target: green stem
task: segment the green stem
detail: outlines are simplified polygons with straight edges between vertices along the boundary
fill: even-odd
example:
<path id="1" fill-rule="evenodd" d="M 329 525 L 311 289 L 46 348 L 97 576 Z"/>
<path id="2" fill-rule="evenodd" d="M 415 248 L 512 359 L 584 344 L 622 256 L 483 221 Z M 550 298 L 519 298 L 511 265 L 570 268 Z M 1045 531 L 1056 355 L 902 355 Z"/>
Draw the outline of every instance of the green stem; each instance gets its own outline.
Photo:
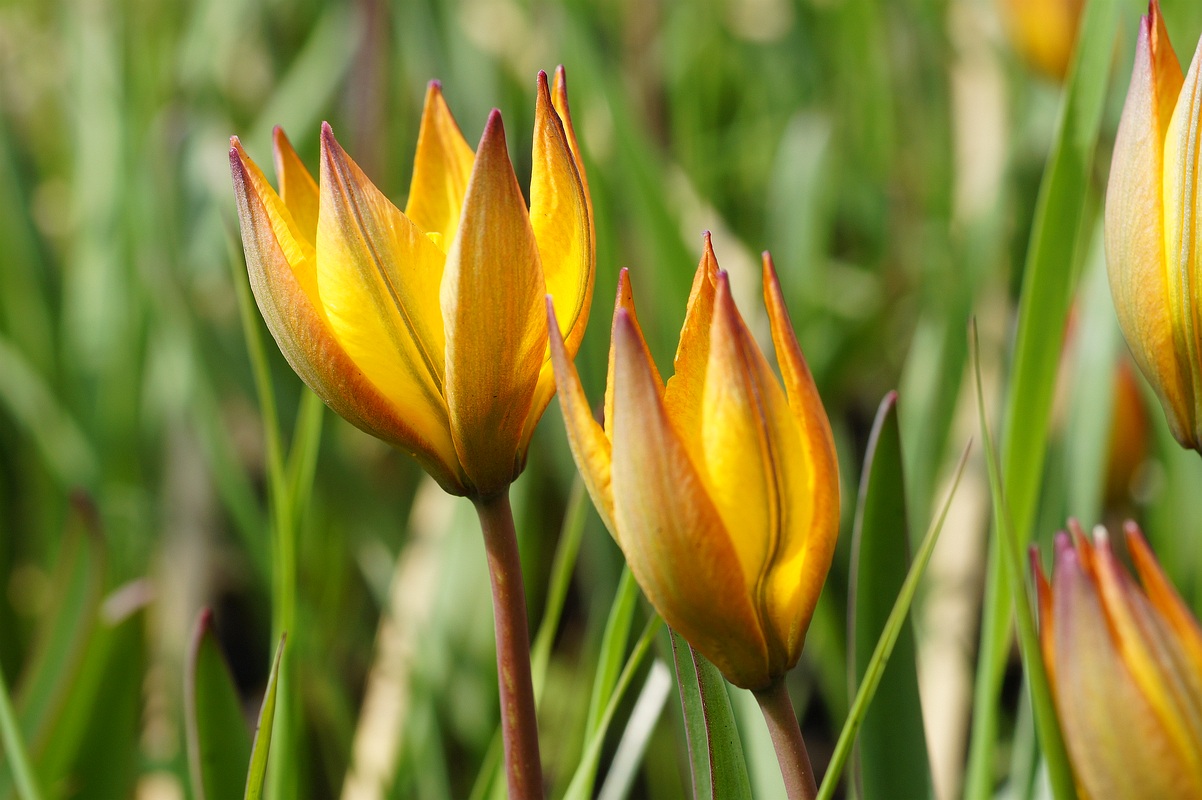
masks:
<path id="1" fill-rule="evenodd" d="M 19 797 L 23 800 L 40 800 L 43 796 L 38 787 L 36 779 L 11 701 L 9 690 L 2 671 L 0 669 L 0 741 L 10 766 Z"/>
<path id="2" fill-rule="evenodd" d="M 765 689 L 753 692 L 766 721 L 777 756 L 789 800 L 815 800 L 818 791 L 813 770 L 792 702 L 787 690 L 785 681 L 782 676 Z"/>
<path id="3" fill-rule="evenodd" d="M 492 588 L 503 738 L 509 797 L 513 800 L 541 800 L 544 796 L 535 704 L 532 684 L 528 625 L 520 556 L 507 489 L 491 497 L 474 499 L 484 537 Z"/>

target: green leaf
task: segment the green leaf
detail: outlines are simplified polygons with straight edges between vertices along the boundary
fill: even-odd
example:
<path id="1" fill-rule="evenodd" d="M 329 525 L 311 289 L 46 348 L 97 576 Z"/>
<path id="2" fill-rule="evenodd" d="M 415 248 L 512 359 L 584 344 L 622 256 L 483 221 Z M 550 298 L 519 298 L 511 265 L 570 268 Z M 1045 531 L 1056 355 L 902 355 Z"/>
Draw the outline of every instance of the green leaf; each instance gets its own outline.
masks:
<path id="1" fill-rule="evenodd" d="M 695 798 L 703 799 L 751 796 L 749 777 L 725 679 L 718 670 L 675 631 L 670 630 L 672 647 L 686 730 Z"/>
<path id="2" fill-rule="evenodd" d="M 1087 197 L 1118 27 L 1117 0 L 1090 0 L 1084 12 L 1053 149 L 1040 188 L 1023 281 L 1016 340 L 1002 434 L 1002 483 L 1006 486 L 1014 533 L 1020 543 L 1029 541 L 1044 471 L 1050 415 L 1066 319 L 1083 250 L 1088 241 Z M 1008 651 L 1011 600 L 995 538 L 990 545 L 979 662 L 974 693 L 972 734 L 965 795 L 974 799 L 992 796 L 998 719 L 998 696 Z"/>
<path id="3" fill-rule="evenodd" d="M 1035 717 L 1035 725 L 1043 752 L 1053 796 L 1059 800 L 1069 800 L 1076 797 L 1073 778 L 1053 702 L 1032 610 L 1022 577 L 1023 573 L 1021 547 L 1010 519 L 1010 510 L 1001 480 L 1001 469 L 988 425 L 982 386 L 975 320 L 971 326 L 972 346 L 974 357 L 979 420 L 984 444 L 994 510 L 994 527 L 996 531 L 1004 582 L 1015 602 L 1020 649 Z"/>
<path id="4" fill-rule="evenodd" d="M 251 741 L 241 709 L 238 694 L 227 663 L 213 630 L 211 609 L 203 609 L 198 617 L 185 670 L 185 723 L 190 775 L 194 794 L 198 799 L 235 797 L 245 785 L 245 769 L 250 760 Z"/>
<path id="5" fill-rule="evenodd" d="M 605 736 L 619 704 L 633 679 L 662 623 L 662 619 L 656 614 L 648 622 L 614 685 L 604 709 L 597 721 L 596 727 L 589 737 L 576 772 L 564 796 L 564 800 L 585 800 L 591 796 Z"/>
<path id="6" fill-rule="evenodd" d="M 957 466 L 954 481 L 938 517 L 932 524 L 920 545 L 866 668 L 846 721 L 840 734 L 818 794 L 818 800 L 831 800 L 838 786 L 841 774 L 882 677 L 888 660 L 901 633 L 918 585 L 930 559 L 967 461 L 970 446 L 966 446 Z"/>
<path id="7" fill-rule="evenodd" d="M 852 689 L 861 683 L 868 669 L 871 651 L 886 626 L 893 599 L 901 592 L 909 559 L 909 539 L 896 392 L 889 392 L 880 405 L 869 440 L 858 499 L 852 542 L 850 590 L 849 683 Z M 862 797 L 928 797 L 932 789 L 918 686 L 915 645 L 911 623 L 906 617 L 887 669 L 883 673 L 874 704 L 864 719 L 855 755 L 856 795 Z"/>
<path id="8" fill-rule="evenodd" d="M 285 633 L 281 638 L 278 644 L 259 717 L 250 757 L 249 766 L 244 795 L 245 800 L 261 800 L 263 793 L 275 717 L 277 691 L 281 664 L 287 637 Z M 294 771 L 297 764 L 285 765 Z"/>

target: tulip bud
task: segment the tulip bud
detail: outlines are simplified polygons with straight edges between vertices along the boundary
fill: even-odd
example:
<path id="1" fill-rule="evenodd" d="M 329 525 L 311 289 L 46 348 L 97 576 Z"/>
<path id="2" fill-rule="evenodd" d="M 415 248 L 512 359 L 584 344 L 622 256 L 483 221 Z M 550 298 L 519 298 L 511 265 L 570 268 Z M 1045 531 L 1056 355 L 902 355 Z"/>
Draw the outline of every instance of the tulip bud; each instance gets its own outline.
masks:
<path id="1" fill-rule="evenodd" d="M 1142 587 L 1137 585 L 1118 560 L 1103 529 L 1099 529 L 1091 546 L 1075 522 L 1070 522 L 1071 537 L 1061 532 L 1056 541 L 1054 573 L 1049 583 L 1032 552 L 1040 606 L 1040 639 L 1055 703 L 1072 766 L 1083 797 L 1100 798 L 1202 797 L 1202 631 L 1160 568 L 1136 525 L 1127 523 L 1126 542 Z"/>
<path id="2" fill-rule="evenodd" d="M 542 297 L 555 293 L 555 321 L 567 331 L 566 348 L 575 353 L 589 316 L 594 273 L 592 211 L 559 69 L 553 90 L 539 73 L 529 209 L 513 172 L 499 112 L 491 113 L 476 153 L 465 141 L 435 82 L 428 89 L 408 201 L 403 213 L 379 191 L 339 145 L 328 125 L 322 128 L 320 183 L 314 181 L 279 128 L 274 139 L 279 194 L 234 138 L 230 158 L 251 287 L 265 321 L 289 363 L 309 387 L 350 423 L 413 455 L 449 493 L 479 497 L 500 493 L 521 472 L 533 431 L 554 391 Z"/>
<path id="3" fill-rule="evenodd" d="M 1168 38 L 1158 4 L 1153 0 L 1141 24 L 1132 77 L 1115 143 L 1106 201 L 1105 236 L 1110 285 L 1120 325 L 1136 362 L 1160 399 L 1174 436 L 1185 447 L 1197 449 L 1202 445 L 1202 276 L 1202 239 L 1195 230 L 1202 218 L 1196 184 L 1199 138 L 1202 134 L 1201 59 L 1195 56 L 1188 75 L 1184 76 Z"/>
<path id="4" fill-rule="evenodd" d="M 765 253 L 763 271 L 764 292 L 783 388 L 734 305 L 726 273 L 719 270 L 707 234 L 704 254 L 696 274 L 675 361 L 675 375 L 664 385 L 642 338 L 626 273 L 621 273 L 613 323 L 604 430 L 594 419 L 569 354 L 554 324 L 550 326 L 552 355 L 571 448 L 598 510 L 623 552 L 637 581 L 662 618 L 739 687 L 762 690 L 795 665 L 833 554 L 839 523 L 839 478 L 830 425 L 792 329 L 771 259 Z"/>

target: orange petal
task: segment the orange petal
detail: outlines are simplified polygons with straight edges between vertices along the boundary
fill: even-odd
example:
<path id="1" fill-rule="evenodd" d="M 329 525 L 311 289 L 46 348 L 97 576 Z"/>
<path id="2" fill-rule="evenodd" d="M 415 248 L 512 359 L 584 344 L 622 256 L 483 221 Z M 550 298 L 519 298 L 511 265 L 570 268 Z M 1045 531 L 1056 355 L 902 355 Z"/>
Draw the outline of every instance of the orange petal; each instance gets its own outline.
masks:
<path id="1" fill-rule="evenodd" d="M 280 195 L 297 224 L 301 234 L 313 249 L 316 245 L 316 235 L 319 206 L 319 187 L 296 153 L 281 127 L 277 126 L 273 130 L 273 146 L 275 167 L 280 186 Z"/>
<path id="2" fill-rule="evenodd" d="M 1125 528 L 1129 553 L 1149 600 L 1163 618 L 1169 623 L 1191 660 L 1193 671 L 1202 676 L 1202 631 L 1194 617 L 1160 567 L 1138 527 L 1129 521 Z"/>
<path id="3" fill-rule="evenodd" d="M 553 297 L 558 325 L 565 333 L 566 350 L 572 358 L 578 350 L 588 321 L 594 282 L 594 251 L 587 198 L 561 122 L 552 104 L 545 73 L 539 72 L 538 82 L 530 196 L 530 220 L 538 247 L 547 292 Z M 545 359 L 527 421 L 520 449 L 524 452 L 535 427 L 555 390 L 555 382 L 550 361 Z"/>
<path id="4" fill-rule="evenodd" d="M 458 228 L 463 202 L 475 157 L 446 104 L 439 82 L 433 80 L 428 86 L 419 133 L 412 178 L 405 215 L 424 232 L 439 234 L 444 250 Z"/>
<path id="5" fill-rule="evenodd" d="M 547 308 L 551 357 L 569 444 L 586 486 L 600 515 L 608 530 L 616 537 L 611 480 L 612 451 L 610 441 L 595 419 L 586 397 L 573 361 L 569 355 L 555 319 L 553 302 L 548 297 Z"/>
<path id="6" fill-rule="evenodd" d="M 446 396 L 455 447 L 467 476 L 483 496 L 504 489 L 522 469 L 520 443 L 548 343 L 544 306 L 545 291 L 538 249 L 523 197 L 507 153 L 500 113 L 493 111 L 484 130 L 464 203 L 461 223 L 448 253 L 440 299 L 446 324 Z"/>
<path id="7" fill-rule="evenodd" d="M 438 283 L 442 269 L 442 252 L 381 193 L 337 144 L 328 125 L 323 125 L 317 260 L 319 293 L 333 332 L 352 360 L 410 424 L 422 433 L 445 463 L 457 464 L 442 393 L 444 337 L 438 302 Z"/>
<path id="8" fill-rule="evenodd" d="M 1032 545 L 1028 551 L 1037 594 L 1039 637 L 1043 660 L 1049 683 L 1055 685 L 1054 649 L 1053 642 L 1054 618 L 1052 612 L 1052 590 L 1041 564 L 1038 547 Z M 1057 536 L 1064 537 L 1063 532 Z"/>
<path id="9" fill-rule="evenodd" d="M 262 315 L 283 354 L 301 379 L 334 411 L 364 431 L 413 454 L 447 491 L 461 495 L 464 490 L 454 462 L 442 462 L 432 444 L 410 426 L 402 414 L 375 388 L 337 342 L 317 301 L 315 284 L 310 295 L 302 283 L 302 274 L 314 282 L 311 253 L 294 266 L 289 263 L 288 252 L 295 257 L 307 248 L 296 240 L 289 212 L 235 138 L 229 155 L 242 225 L 242 232 L 251 287 Z"/>
<path id="10" fill-rule="evenodd" d="M 1179 344 L 1174 337 L 1175 315 L 1172 297 L 1173 272 L 1165 257 L 1177 258 L 1172 248 L 1166 253 L 1166 223 L 1164 207 L 1165 137 L 1184 78 L 1155 3 L 1141 25 L 1131 82 L 1115 142 L 1106 200 L 1105 233 L 1109 279 L 1119 321 L 1136 362 L 1161 399 L 1175 436 L 1184 443 L 1193 437 L 1193 388 L 1184 365 L 1178 360 Z"/>
<path id="11" fill-rule="evenodd" d="M 638 341 L 642 343 L 648 363 L 662 394 L 663 383 L 643 336 L 638 321 L 627 268 L 622 268 L 619 273 L 613 320 L 611 326 L 611 344 L 608 360 L 606 391 L 604 401 L 604 425 L 607 434 L 612 442 L 612 426 L 615 379 L 614 381 L 616 358 L 616 332 L 618 316 L 624 312 L 639 334 Z"/>
<path id="12" fill-rule="evenodd" d="M 782 597 L 790 590 L 789 565 L 797 564 L 801 575 L 787 604 L 798 623 L 787 640 L 791 653 L 800 650 L 809 616 L 799 610 L 809 604 L 810 612 L 828 573 L 838 536 L 840 509 L 840 483 L 837 456 L 828 417 L 795 335 L 771 257 L 766 252 L 763 257 L 763 290 L 775 350 L 794 423 L 799 433 L 800 449 L 794 455 L 799 461 L 798 473 L 801 481 L 789 498 L 789 503 L 807 505 L 807 527 L 787 526 L 777 558 L 779 570 L 775 592 Z"/>
<path id="13" fill-rule="evenodd" d="M 713 249 L 709 232 L 703 234 L 703 253 L 695 273 L 679 342 L 674 361 L 674 373 L 665 386 L 665 404 L 684 441 L 691 447 L 701 442 L 701 410 L 710 346 L 710 331 L 713 314 L 718 265 Z"/>
<path id="14" fill-rule="evenodd" d="M 1174 749 L 1114 644 L 1099 594 L 1083 568 L 1078 551 L 1065 542 L 1057 547 L 1053 593 L 1055 672 L 1054 694 L 1075 775 L 1090 797 L 1124 799 L 1183 796 L 1180 774 L 1165 759 Z"/>
<path id="15" fill-rule="evenodd" d="M 588 214 L 590 222 L 590 232 L 593 232 L 593 217 L 591 200 L 586 172 L 575 132 L 573 127 L 567 95 L 566 75 L 565 68 L 561 65 L 556 68 L 551 94 L 552 103 L 563 125 L 569 146 L 571 150 L 583 188 L 586 201 L 588 205 Z"/>
<path id="16" fill-rule="evenodd" d="M 705 485 L 672 426 L 662 402 L 660 383 L 632 317 L 625 309 L 617 310 L 614 325 L 615 375 L 614 409 L 612 418 L 614 519 L 620 545 L 644 593 L 666 621 L 721 670 L 731 682 L 743 688 L 762 689 L 769 681 L 767 647 L 729 535 L 706 492 Z"/>
<path id="17" fill-rule="evenodd" d="M 813 543 L 813 537 L 831 538 L 831 532 L 813 524 L 811 491 L 813 482 L 805 456 L 808 447 L 795 424 L 784 392 L 735 306 L 726 273 L 718 272 L 702 408 L 700 432 L 711 496 L 729 532 L 740 532 L 732 538 L 749 592 L 755 597 L 768 642 L 772 675 L 782 674 L 795 664 L 829 565 L 830 542 Z M 827 559 L 815 568 L 814 552 Z"/>
<path id="18" fill-rule="evenodd" d="M 1202 787 L 1202 678 L 1195 671 L 1167 625 L 1135 585 L 1116 558 L 1104 533 L 1100 533 L 1094 548 L 1097 571 L 1097 584 L 1116 649 L 1175 749 L 1171 759 L 1183 772 L 1194 775 L 1198 780 L 1197 786 Z"/>

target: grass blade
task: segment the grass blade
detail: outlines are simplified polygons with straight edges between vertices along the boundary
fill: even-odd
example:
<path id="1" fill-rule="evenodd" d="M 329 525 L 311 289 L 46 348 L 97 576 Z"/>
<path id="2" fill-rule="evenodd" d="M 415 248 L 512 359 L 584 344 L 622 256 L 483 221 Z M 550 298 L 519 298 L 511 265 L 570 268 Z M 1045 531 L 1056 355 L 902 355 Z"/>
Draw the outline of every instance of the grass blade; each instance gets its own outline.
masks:
<path id="1" fill-rule="evenodd" d="M 939 515 L 926 534 L 907 573 L 905 580 L 866 668 L 863 679 L 852 703 L 848 718 L 841 732 L 818 793 L 818 800 L 831 800 L 834 796 L 842 772 L 894 647 L 903 629 L 909 609 L 922 576 L 930 559 L 964 469 L 971 445 L 967 445 L 956 468 L 953 483 Z"/>
<path id="2" fill-rule="evenodd" d="M 1043 179 L 1036 208 L 1020 302 L 1017 334 L 1002 437 L 1002 482 L 1007 488 L 1015 536 L 1021 544 L 1029 540 L 1045 463 L 1048 428 L 1065 323 L 1084 243 L 1085 206 L 1118 27 L 1117 0 L 1091 0 L 1084 11 L 1054 146 Z M 974 715 L 965 795 L 974 799 L 992 796 L 994 754 L 998 724 L 997 700 L 1008 647 L 1010 598 L 995 540 L 991 541 L 978 670 L 974 692 Z"/>
<path id="3" fill-rule="evenodd" d="M 1015 605 L 1020 649 L 1035 716 L 1035 724 L 1043 751 L 1053 795 L 1058 800 L 1069 800 L 1076 797 L 1075 786 L 1056 715 L 1036 629 L 1033 613 L 1022 577 L 1023 573 L 1021 546 L 1010 520 L 1009 508 L 1001 479 L 1001 470 L 987 421 L 982 384 L 975 320 L 971 327 L 979 419 L 984 445 L 994 509 L 994 527 L 997 532 L 1003 575 Z"/>
<path id="4" fill-rule="evenodd" d="M 261 800 L 264 786 L 275 718 L 277 692 L 279 684 L 279 674 L 286 643 L 286 634 L 279 641 L 260 713 L 251 751 L 249 766 L 244 796 L 246 800 Z M 295 768 L 296 764 L 289 767 Z"/>

